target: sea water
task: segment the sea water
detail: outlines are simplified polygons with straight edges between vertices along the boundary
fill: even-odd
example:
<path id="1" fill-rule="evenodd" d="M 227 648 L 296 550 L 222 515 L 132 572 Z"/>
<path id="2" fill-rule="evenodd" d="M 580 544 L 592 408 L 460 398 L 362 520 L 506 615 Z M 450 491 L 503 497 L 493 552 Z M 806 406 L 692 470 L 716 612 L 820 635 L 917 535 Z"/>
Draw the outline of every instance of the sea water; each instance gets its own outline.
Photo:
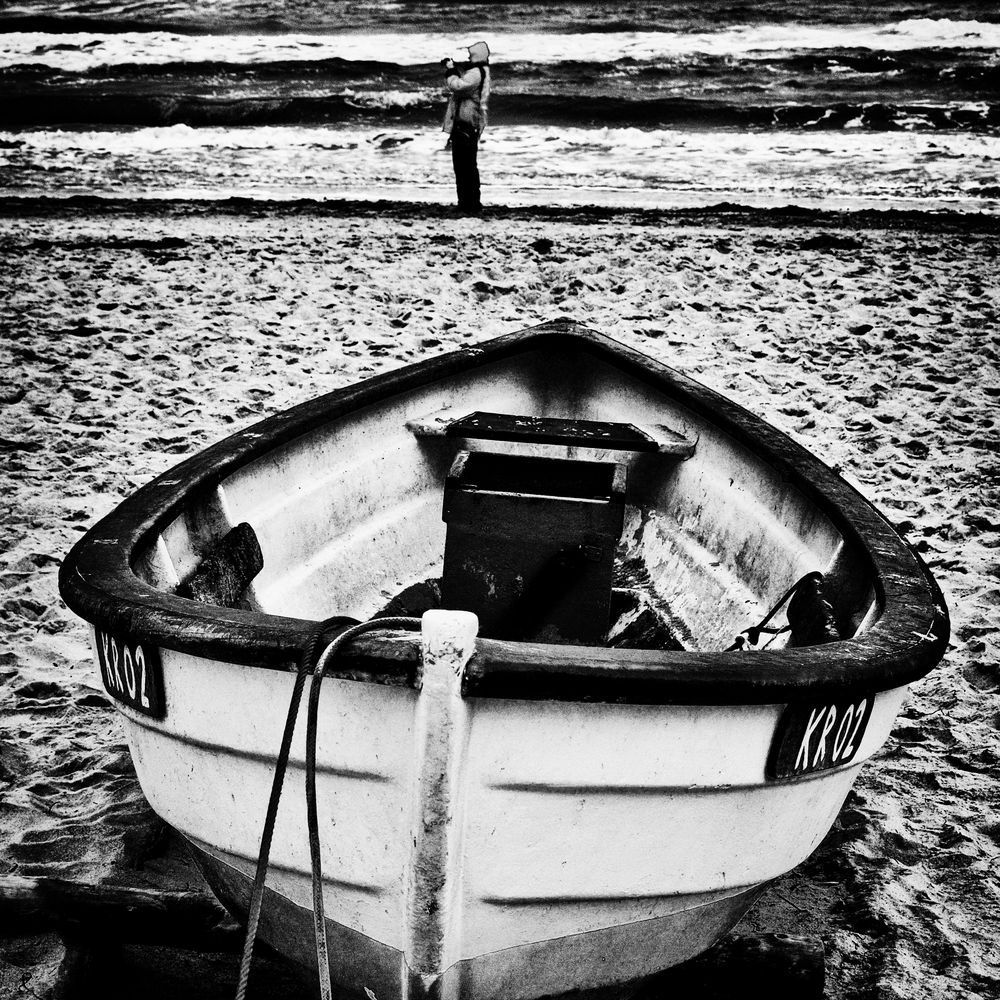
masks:
<path id="1" fill-rule="evenodd" d="M 450 159 L 440 127 L 445 102 L 440 58 L 464 56 L 462 46 L 484 38 L 493 49 L 490 124 L 480 147 L 485 199 L 492 204 L 669 207 L 720 203 L 977 211 L 1000 211 L 1000 9 L 993 3 L 789 3 L 692 2 L 453 5 L 433 2 L 289 3 L 146 0 L 142 2 L 23 0 L 0 11 L 0 195 L 290 199 L 388 198 L 422 202 L 451 201 Z"/>

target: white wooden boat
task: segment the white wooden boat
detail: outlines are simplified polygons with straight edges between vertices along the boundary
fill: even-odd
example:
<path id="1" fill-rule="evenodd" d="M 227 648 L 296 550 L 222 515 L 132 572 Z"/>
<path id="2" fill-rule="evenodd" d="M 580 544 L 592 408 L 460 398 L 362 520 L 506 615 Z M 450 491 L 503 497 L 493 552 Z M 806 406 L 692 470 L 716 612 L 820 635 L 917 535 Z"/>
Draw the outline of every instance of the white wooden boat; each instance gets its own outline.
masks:
<path id="1" fill-rule="evenodd" d="M 365 621 L 411 584 L 441 576 L 448 526 L 441 516 L 445 481 L 459 451 L 493 451 L 613 462 L 625 471 L 623 533 L 616 557 L 643 585 L 643 598 L 669 621 L 684 649 L 641 649 L 477 637 L 471 614 L 429 610 L 421 633 L 371 633 L 346 647 L 321 691 L 317 752 L 319 815 L 331 976 L 344 994 L 389 1000 L 437 997 L 532 998 L 572 991 L 613 993 L 704 950 L 733 926 L 767 884 L 809 856 L 829 829 L 859 769 L 886 739 L 907 688 L 939 661 L 948 637 L 947 611 L 928 571 L 883 518 L 830 469 L 773 428 L 688 378 L 579 326 L 560 321 L 397 370 L 275 415 L 201 453 L 138 491 L 79 541 L 61 568 L 60 585 L 66 603 L 91 624 L 105 686 L 116 700 L 142 787 L 154 809 L 189 841 L 214 890 L 236 915 L 245 915 L 296 660 L 317 621 L 338 614 Z M 299 724 L 274 837 L 260 936 L 303 966 L 315 968 L 303 775 L 305 725 Z M 800 577 L 818 570 L 841 638 L 821 645 L 792 645 L 786 633 L 762 650 L 726 650 L 735 635 L 757 622 Z M 645 444 L 611 449 L 597 436 L 528 443 L 475 439 L 453 421 L 472 412 L 629 424 Z M 181 597 L 220 538 L 240 523 L 252 526 L 263 556 L 263 569 L 231 608 Z"/>

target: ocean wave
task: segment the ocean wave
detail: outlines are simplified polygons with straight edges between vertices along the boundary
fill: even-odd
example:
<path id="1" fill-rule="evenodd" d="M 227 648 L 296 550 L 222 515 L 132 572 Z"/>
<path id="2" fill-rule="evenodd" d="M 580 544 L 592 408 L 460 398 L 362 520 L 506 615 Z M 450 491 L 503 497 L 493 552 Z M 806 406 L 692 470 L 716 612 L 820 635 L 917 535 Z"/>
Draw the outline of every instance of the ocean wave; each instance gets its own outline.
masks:
<path id="1" fill-rule="evenodd" d="M 511 120 L 535 113 L 548 122 L 590 116 L 599 121 L 674 122 L 703 116 L 715 124 L 766 124 L 768 109 L 787 107 L 946 106 L 973 100 L 995 102 L 1000 95 L 1000 62 L 981 53 L 928 50 L 882 53 L 853 50 L 821 50 L 759 57 L 681 56 L 643 63 L 630 58 L 604 64 L 569 61 L 548 64 L 514 62 L 497 69 L 493 104 Z M 249 64 L 188 62 L 92 68 L 75 74 L 44 65 L 0 67 L 0 119 L 27 125 L 59 122 L 122 124 L 167 120 L 199 122 L 230 119 L 235 124 L 259 120 L 322 121 L 325 115 L 337 119 L 336 97 L 349 98 L 347 108 L 383 109 L 390 116 L 408 109 L 419 116 L 444 100 L 438 65 L 405 66 L 396 63 L 336 58 Z M 683 101 L 696 101 L 689 114 Z"/>
<path id="2" fill-rule="evenodd" d="M 355 120 L 406 120 L 412 123 L 425 123 L 437 118 L 444 104 L 437 94 L 433 99 L 419 94 L 381 93 L 347 93 L 285 98 L 269 97 L 202 98 L 179 95 L 59 93 L 23 96 L 0 111 L 0 126 L 11 128 L 40 127 L 56 125 L 71 126 L 249 126 L 287 124 L 299 125 L 333 123 Z"/>
<path id="3" fill-rule="evenodd" d="M 594 33 L 522 32 L 491 32 L 489 38 L 495 62 L 529 61 L 549 63 L 571 60 L 599 63 L 629 58 L 644 61 L 701 53 L 723 55 L 843 48 L 891 52 L 917 48 L 1000 49 L 1000 23 L 922 18 L 882 25 L 742 25 L 698 32 L 635 31 Z M 12 32 L 0 35 L 0 66 L 38 63 L 74 72 L 109 65 L 191 62 L 248 63 L 342 58 L 409 65 L 434 63 L 447 54 L 461 58 L 453 37 L 444 33 L 408 32 L 373 34 L 222 34 L 194 36 L 162 31 L 108 34 L 91 32 Z"/>
<path id="4" fill-rule="evenodd" d="M 390 61 L 351 59 L 335 56 L 326 58 L 309 58 L 241 63 L 230 60 L 195 61 L 189 60 L 154 65 L 129 63 L 112 66 L 101 66 L 75 75 L 100 77 L 106 75 L 148 77 L 150 73 L 162 73 L 176 75 L 237 74 L 252 74 L 256 77 L 266 76 L 277 78 L 314 75 L 328 79 L 354 79 L 360 77 L 383 79 L 391 73 L 413 79 L 433 79 L 439 86 L 443 76 L 439 64 L 404 65 Z M 55 73 L 60 70 L 35 66 Z"/>
<path id="5" fill-rule="evenodd" d="M 481 167 L 487 189 L 508 203 L 670 205 L 737 201 L 747 204 L 843 204 L 997 211 L 995 162 L 997 138 L 958 133 L 943 144 L 936 133 L 903 132 L 884 143 L 859 130 L 781 133 L 724 130 L 698 131 L 532 126 L 490 128 L 484 139 Z M 86 194 L 143 198 L 398 198 L 439 201 L 451 191 L 451 164 L 440 130 L 358 126 L 201 128 L 178 126 L 122 130 L 38 130 L 0 133 L 0 195 L 59 197 Z"/>
<path id="6" fill-rule="evenodd" d="M 861 157 L 869 155 L 873 161 L 918 159 L 922 162 L 968 158 L 978 161 L 998 151 L 997 138 L 969 134 L 953 136 L 953 141 L 943 146 L 932 135 L 917 133 L 902 134 L 894 144 L 879 143 L 873 146 L 870 139 L 856 132 L 832 132 L 825 135 L 789 134 L 776 144 L 772 135 L 761 131 L 741 133 L 722 131 L 678 134 L 671 130 L 650 130 L 629 126 L 592 128 L 583 126 L 491 126 L 484 135 L 484 147 L 490 157 L 499 157 L 518 148 L 565 154 L 574 150 L 597 149 L 646 155 L 688 148 L 699 155 L 714 150 L 743 151 L 750 157 L 789 156 L 812 150 L 827 156 L 840 149 Z M 254 150 L 275 152 L 295 148 L 382 150 L 408 143 L 420 156 L 444 148 L 445 137 L 437 130 L 344 125 L 326 126 L 265 125 L 234 129 L 224 126 L 195 127 L 178 124 L 119 130 L 93 129 L 42 129 L 21 132 L 0 128 L 0 148 L 47 152 L 78 150 L 99 154 L 128 155 L 142 151 L 216 149 Z M 535 166 L 543 174 L 547 164 L 544 157 Z"/>
<path id="7" fill-rule="evenodd" d="M 797 130 L 858 128 L 876 131 L 932 130 L 937 131 L 969 131 L 990 134 L 1000 132 L 1000 104 L 987 103 L 901 104 L 839 102 L 835 104 L 746 105 L 719 101 L 680 98 L 628 99 L 600 95 L 568 101 L 561 95 L 523 93 L 498 95 L 491 106 L 491 122 L 506 125 L 561 125 L 591 127 L 620 126 L 699 129 L 740 128 Z M 0 110 L 0 126 L 11 128 L 62 126 L 187 126 L 316 125 L 350 122 L 400 124 L 423 127 L 439 122 L 444 104 L 438 91 L 346 90 L 337 93 L 283 97 L 196 97 L 181 95 L 99 94 L 65 91 L 21 96 Z"/>
<path id="8" fill-rule="evenodd" d="M 762 79 L 792 75 L 807 77 L 852 74 L 862 77 L 896 77 L 933 82 L 953 80 L 989 87 L 1000 88 L 1000 61 L 993 52 L 922 49 L 892 51 L 838 48 L 772 53 L 751 53 L 741 56 L 695 53 L 640 60 L 627 56 L 611 62 L 589 62 L 570 58 L 558 62 L 508 61 L 498 71 L 501 81 L 541 80 L 585 87 L 601 81 L 626 78 L 638 85 L 655 85 L 658 80 L 689 77 L 692 81 L 746 77 Z M 69 70 L 39 62 L 0 66 L 0 81 L 37 80 L 54 82 L 141 78 L 145 82 L 158 77 L 223 77 L 286 80 L 314 78 L 330 81 L 412 82 L 441 86 L 441 72 L 438 63 L 406 64 L 381 60 L 349 59 L 337 56 L 325 58 L 282 59 L 268 62 L 202 61 L 193 59 L 155 64 L 129 63 Z"/>
<path id="9" fill-rule="evenodd" d="M 617 0 L 575 0 L 539 3 L 526 0 L 474 4 L 473 12 L 442 0 L 355 3 L 344 0 L 318 0 L 312 3 L 262 3 L 258 0 L 218 0 L 209 4 L 192 0 L 16 0 L 0 13 L 0 31 L 103 32 L 168 30 L 196 35 L 233 29 L 264 34 L 301 32 L 383 32 L 401 28 L 482 34 L 498 30 L 560 31 L 570 27 L 577 33 L 611 33 L 633 31 L 711 31 L 721 25 L 767 26 L 775 24 L 844 25 L 940 19 L 941 5 L 930 0 L 886 0 L 875 9 L 865 0 L 839 0 L 834 4 L 807 3 L 803 0 L 757 0 L 753 5 L 737 0 L 701 0 L 697 3 L 678 3 L 674 0 L 634 3 Z M 997 22 L 1000 16 L 985 0 L 949 0 L 948 15 L 951 20 Z"/>
<path id="10" fill-rule="evenodd" d="M 204 23 L 200 24 L 195 21 L 172 21 L 168 18 L 145 20 L 126 15 L 117 17 L 110 16 L 75 14 L 17 14 L 0 14 L 0 32 L 9 33 L 13 32 L 39 34 L 73 34 L 86 33 L 110 34 L 164 32 L 179 34 L 214 34 L 218 29 Z M 261 31 L 264 25 L 259 25 L 253 30 Z"/>

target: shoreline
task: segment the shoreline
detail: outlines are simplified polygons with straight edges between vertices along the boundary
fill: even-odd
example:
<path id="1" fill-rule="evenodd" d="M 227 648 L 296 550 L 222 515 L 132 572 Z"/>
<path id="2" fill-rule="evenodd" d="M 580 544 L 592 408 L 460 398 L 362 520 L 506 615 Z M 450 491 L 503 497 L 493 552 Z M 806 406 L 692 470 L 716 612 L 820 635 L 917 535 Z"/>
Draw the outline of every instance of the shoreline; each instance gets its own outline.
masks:
<path id="1" fill-rule="evenodd" d="M 619 223 L 640 226 L 735 225 L 780 228 L 808 227 L 855 230 L 909 230 L 921 232 L 1000 235 L 1000 215 L 942 210 L 880 209 L 847 210 L 814 208 L 792 205 L 763 208 L 731 202 L 720 202 L 709 206 L 659 209 L 592 205 L 566 206 L 552 204 L 532 206 L 487 205 L 482 218 L 483 225 L 508 221 L 546 221 L 591 224 Z M 214 199 L 113 198 L 97 195 L 74 195 L 65 197 L 29 196 L 0 196 L 0 216 L 15 218 L 94 215 L 99 217 L 128 215 L 183 219 L 187 217 L 243 215 L 256 216 L 314 216 L 326 218 L 392 218 L 421 220 L 454 219 L 457 211 L 451 203 L 379 199 L 260 199 L 237 197 Z"/>

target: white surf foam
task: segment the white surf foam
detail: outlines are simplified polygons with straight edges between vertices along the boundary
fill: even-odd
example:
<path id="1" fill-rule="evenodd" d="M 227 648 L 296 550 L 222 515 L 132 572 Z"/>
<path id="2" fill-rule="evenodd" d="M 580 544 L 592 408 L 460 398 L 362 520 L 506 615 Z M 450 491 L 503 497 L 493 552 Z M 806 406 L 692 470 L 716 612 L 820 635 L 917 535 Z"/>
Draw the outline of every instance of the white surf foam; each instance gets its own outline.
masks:
<path id="1" fill-rule="evenodd" d="M 468 37 L 489 37 L 494 62 L 529 61 L 548 63 L 570 60 L 609 62 L 625 57 L 644 61 L 703 53 L 720 55 L 836 48 L 859 48 L 892 51 L 929 47 L 961 48 L 1000 48 L 1000 23 L 920 18 L 884 25 L 761 25 L 729 27 L 713 32 L 501 33 L 480 26 L 469 28 Z M 372 60 L 412 65 L 436 62 L 444 56 L 464 57 L 454 37 L 435 33 L 232 35 L 187 36 L 163 32 L 112 34 L 16 32 L 0 35 L 0 66 L 35 63 L 71 71 L 83 71 L 105 65 L 216 61 L 233 64 L 330 59 Z"/>
<path id="2" fill-rule="evenodd" d="M 856 129 L 797 133 L 522 127 L 494 127 L 485 134 L 480 162 L 488 202 L 512 204 L 603 204 L 662 207 L 730 201 L 759 205 L 802 204 L 832 207 L 852 206 L 999 211 L 994 168 L 1000 157 L 1000 137 L 951 133 L 945 144 L 938 133 L 867 133 Z M 451 160 L 440 131 L 305 127 L 192 128 L 181 126 L 113 131 L 39 131 L 0 133 L 0 142 L 19 145 L 0 149 L 6 195 L 99 194 L 112 197 L 205 198 L 393 198 L 450 201 L 453 188 Z"/>

